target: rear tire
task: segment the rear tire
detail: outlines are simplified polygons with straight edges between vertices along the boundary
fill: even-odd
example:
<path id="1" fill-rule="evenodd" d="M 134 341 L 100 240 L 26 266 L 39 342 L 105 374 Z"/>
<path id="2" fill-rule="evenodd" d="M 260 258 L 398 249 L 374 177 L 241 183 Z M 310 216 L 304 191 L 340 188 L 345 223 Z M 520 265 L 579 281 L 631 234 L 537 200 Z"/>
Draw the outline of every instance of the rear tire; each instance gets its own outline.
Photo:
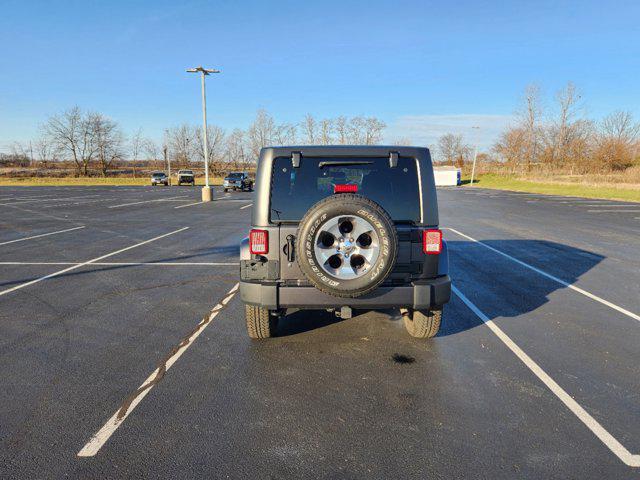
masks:
<path id="1" fill-rule="evenodd" d="M 405 328 L 410 335 L 415 338 L 432 338 L 437 335 L 440 328 L 442 316 L 442 309 L 438 310 L 425 310 L 421 311 L 415 310 L 408 310 L 403 313 L 403 320 Z"/>
<path id="2" fill-rule="evenodd" d="M 278 320 L 276 316 L 271 315 L 269 309 L 262 307 L 251 305 L 245 305 L 245 315 L 247 330 L 249 337 L 255 339 L 260 339 L 269 338 L 275 336 Z"/>

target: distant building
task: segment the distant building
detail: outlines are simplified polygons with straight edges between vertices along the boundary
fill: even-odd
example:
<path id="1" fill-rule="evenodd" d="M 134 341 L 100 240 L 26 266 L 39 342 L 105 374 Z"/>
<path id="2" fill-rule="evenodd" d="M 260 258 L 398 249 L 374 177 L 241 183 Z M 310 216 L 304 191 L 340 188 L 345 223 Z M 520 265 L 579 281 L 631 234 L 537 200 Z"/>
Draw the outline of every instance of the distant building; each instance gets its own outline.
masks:
<path id="1" fill-rule="evenodd" d="M 435 182 L 436 186 L 457 186 L 461 184 L 461 169 L 456 167 L 450 166 L 434 166 L 434 172 Z"/>

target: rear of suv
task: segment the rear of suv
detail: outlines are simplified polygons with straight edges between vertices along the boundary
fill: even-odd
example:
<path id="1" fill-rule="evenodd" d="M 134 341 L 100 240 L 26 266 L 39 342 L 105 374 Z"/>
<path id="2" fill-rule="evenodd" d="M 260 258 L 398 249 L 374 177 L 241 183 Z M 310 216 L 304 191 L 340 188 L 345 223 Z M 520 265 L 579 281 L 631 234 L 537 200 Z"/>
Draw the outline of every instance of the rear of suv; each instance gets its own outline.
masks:
<path id="1" fill-rule="evenodd" d="M 430 153 L 427 148 L 384 146 L 304 146 L 264 148 L 261 152 L 257 170 L 251 232 L 241 243 L 240 290 L 245 307 L 247 330 L 251 338 L 266 338 L 275 335 L 279 318 L 290 309 L 327 309 L 344 318 L 350 318 L 353 310 L 400 309 L 406 329 L 413 337 L 426 338 L 435 336 L 440 328 L 443 306 L 449 301 L 451 289 L 446 244 L 438 227 L 437 199 Z"/>

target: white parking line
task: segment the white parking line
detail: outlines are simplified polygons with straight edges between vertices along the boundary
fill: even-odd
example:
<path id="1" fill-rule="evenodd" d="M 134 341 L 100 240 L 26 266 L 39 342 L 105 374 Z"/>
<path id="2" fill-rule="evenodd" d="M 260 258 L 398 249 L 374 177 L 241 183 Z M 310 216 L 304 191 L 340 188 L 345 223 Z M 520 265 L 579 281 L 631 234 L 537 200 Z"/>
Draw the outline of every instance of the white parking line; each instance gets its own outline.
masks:
<path id="1" fill-rule="evenodd" d="M 68 229 L 57 231 L 46 233 L 28 237 L 25 237 L 13 240 L 0 243 L 0 245 L 5 245 L 9 244 L 28 240 L 58 234 L 72 231 L 85 228 L 85 226 L 81 226 Z"/>
<path id="2" fill-rule="evenodd" d="M 535 272 L 568 288 L 573 290 L 591 299 L 617 311 L 635 320 L 640 321 L 640 315 L 636 314 L 602 298 L 587 291 L 573 285 L 563 280 L 507 254 L 483 242 L 469 236 L 451 227 L 442 227 L 445 229 L 449 230 L 498 254 L 513 261 L 518 264 Z"/>
<path id="3" fill-rule="evenodd" d="M 90 265 L 113 266 L 238 266 L 238 262 L 91 262 Z M 0 262 L 0 265 L 14 266 L 55 265 L 86 265 L 82 262 L 16 262 L 9 261 L 5 262 Z"/>
<path id="4" fill-rule="evenodd" d="M 229 302 L 237 292 L 239 286 L 237 282 L 227 294 L 224 299 L 213 308 L 207 317 L 203 318 L 194 331 L 180 341 L 157 369 L 124 401 L 122 405 L 104 425 L 76 455 L 80 457 L 87 457 L 94 456 L 108 440 L 115 431 L 142 400 L 163 377 L 170 368 L 193 343 L 218 314 Z"/>
<path id="5" fill-rule="evenodd" d="M 245 209 L 250 207 L 254 204 L 251 203 L 250 204 L 240 207 L 240 209 Z"/>
<path id="6" fill-rule="evenodd" d="M 202 201 L 199 201 L 201 202 L 189 203 L 191 204 L 182 205 L 174 207 L 176 209 L 183 208 L 195 205 L 198 205 L 206 202 Z"/>
<path id="7" fill-rule="evenodd" d="M 632 210 L 613 210 L 609 209 L 599 210 L 591 209 L 593 210 L 587 210 L 587 212 L 592 213 L 614 213 L 612 212 L 619 213 L 636 213 L 640 212 L 640 209 Z"/>
<path id="8" fill-rule="evenodd" d="M 638 204 L 584 204 L 580 206 L 589 207 L 606 207 L 627 208 L 631 208 L 629 207 L 638 208 L 640 205 Z"/>
<path id="9" fill-rule="evenodd" d="M 65 201 L 76 200 L 86 198 L 90 198 L 95 197 L 100 195 L 89 195 L 85 196 L 80 196 L 57 198 L 48 198 L 44 199 L 42 198 L 38 198 L 30 200 L 19 201 L 8 203 L 0 203 L 0 205 L 4 206 L 21 205 L 27 203 L 41 202 L 41 203 L 53 201 Z"/>
<path id="10" fill-rule="evenodd" d="M 119 208 L 134 205 L 149 203 L 157 202 L 161 202 L 173 200 L 187 197 L 187 195 L 184 195 L 180 196 L 165 198 L 150 200 L 133 202 L 111 206 L 107 207 L 111 209 L 115 208 Z"/>
<path id="11" fill-rule="evenodd" d="M 533 360 L 501 329 L 491 320 L 473 303 L 452 284 L 452 290 L 475 315 L 482 320 L 488 328 L 524 363 L 527 368 L 536 375 L 564 405 L 615 454 L 625 464 L 632 467 L 640 467 L 640 455 L 632 454 L 561 387 Z"/>
<path id="12" fill-rule="evenodd" d="M 0 291 L 0 296 L 4 295 L 51 278 L 58 276 L 86 265 L 91 264 L 112 256 L 132 249 L 152 242 L 160 239 L 183 231 L 190 227 L 185 227 L 130 246 L 84 262 L 73 265 L 65 269 L 57 271 L 39 278 L 29 281 L 7 289 Z"/>

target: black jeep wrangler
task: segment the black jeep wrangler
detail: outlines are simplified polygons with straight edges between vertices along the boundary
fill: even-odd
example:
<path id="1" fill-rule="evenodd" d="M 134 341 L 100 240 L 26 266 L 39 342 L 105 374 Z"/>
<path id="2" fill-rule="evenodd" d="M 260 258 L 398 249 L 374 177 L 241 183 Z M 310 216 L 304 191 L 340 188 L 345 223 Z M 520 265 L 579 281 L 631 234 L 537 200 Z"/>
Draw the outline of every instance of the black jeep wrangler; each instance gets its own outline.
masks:
<path id="1" fill-rule="evenodd" d="M 275 336 L 278 319 L 290 308 L 331 310 L 343 318 L 350 318 L 353 309 L 365 310 L 400 308 L 407 331 L 414 337 L 427 338 L 435 336 L 440 328 L 443 305 L 449 301 L 451 289 L 446 244 L 438 227 L 438 208 L 430 153 L 427 148 L 386 146 L 299 146 L 262 148 L 257 170 L 251 234 L 241 242 L 240 291 L 245 306 L 248 335 L 254 339 Z"/>

